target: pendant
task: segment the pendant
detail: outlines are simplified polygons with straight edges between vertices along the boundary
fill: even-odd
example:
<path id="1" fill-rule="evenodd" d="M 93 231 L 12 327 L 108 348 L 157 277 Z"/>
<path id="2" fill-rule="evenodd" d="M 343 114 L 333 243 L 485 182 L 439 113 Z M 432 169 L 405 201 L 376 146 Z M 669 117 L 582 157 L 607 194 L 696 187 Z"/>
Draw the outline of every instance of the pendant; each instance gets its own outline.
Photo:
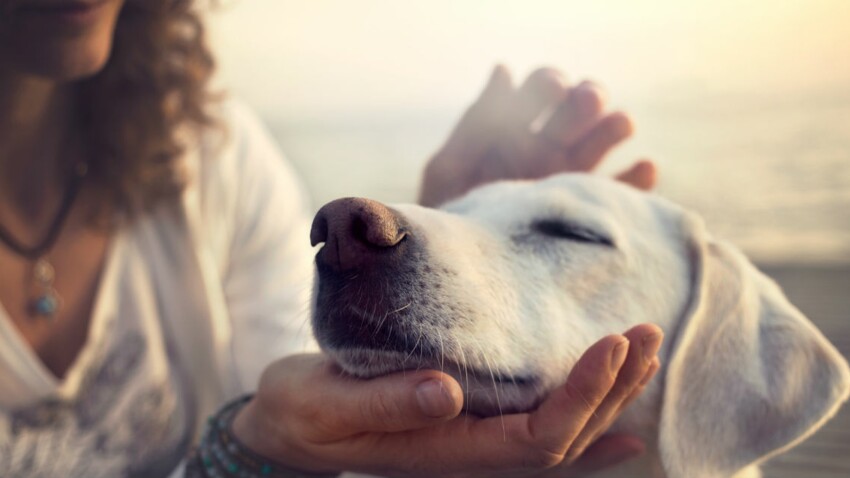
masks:
<path id="1" fill-rule="evenodd" d="M 52 321 L 61 304 L 61 299 L 57 292 L 53 286 L 55 275 L 54 269 L 50 263 L 44 258 L 40 258 L 36 262 L 33 269 L 33 278 L 37 292 L 35 298 L 31 299 L 29 306 L 29 313 L 31 317 L 37 317 Z"/>

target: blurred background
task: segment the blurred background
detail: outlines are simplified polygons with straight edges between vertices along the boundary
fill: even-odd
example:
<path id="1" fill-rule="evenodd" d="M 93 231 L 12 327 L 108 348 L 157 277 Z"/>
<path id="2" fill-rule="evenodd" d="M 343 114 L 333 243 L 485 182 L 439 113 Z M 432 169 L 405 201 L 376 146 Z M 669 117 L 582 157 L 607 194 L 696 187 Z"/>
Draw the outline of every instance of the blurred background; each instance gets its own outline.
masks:
<path id="1" fill-rule="evenodd" d="M 219 85 L 256 108 L 309 187 L 316 207 L 338 196 L 359 195 L 390 202 L 415 201 L 421 168 L 483 85 L 496 62 L 510 67 L 516 83 L 540 65 L 561 68 L 574 83 L 589 77 L 607 87 L 611 106 L 631 113 L 637 125 L 636 136 L 604 163 L 603 172 L 619 170 L 640 156 L 658 161 L 661 172 L 658 192 L 703 214 L 711 230 L 737 244 L 783 285 L 792 301 L 813 319 L 846 356 L 850 350 L 850 0 L 697 0 L 693 1 L 433 0 L 426 2 L 387 0 L 229 0 L 211 14 L 213 41 L 220 62 Z M 850 413 L 846 409 L 837 420 L 794 452 L 772 461 L 766 476 L 850 477 Z"/>
<path id="2" fill-rule="evenodd" d="M 465 107 L 475 98 L 495 63 L 508 65 L 518 83 L 535 68 L 547 64 L 564 70 L 573 82 L 590 77 L 608 88 L 611 104 L 632 114 L 638 127 L 635 138 L 615 153 L 604 169 L 614 171 L 641 155 L 661 163 L 660 193 L 703 212 L 713 230 L 745 248 L 752 257 L 773 261 L 812 262 L 850 261 L 850 2 L 841 0 L 581 1 L 559 0 L 432 0 L 425 2 L 318 0 L 230 0 L 214 16 L 214 40 L 220 60 L 220 82 L 259 111 L 309 185 L 317 206 L 340 195 L 365 195 L 385 201 L 413 201 L 422 163 L 435 151 Z"/>

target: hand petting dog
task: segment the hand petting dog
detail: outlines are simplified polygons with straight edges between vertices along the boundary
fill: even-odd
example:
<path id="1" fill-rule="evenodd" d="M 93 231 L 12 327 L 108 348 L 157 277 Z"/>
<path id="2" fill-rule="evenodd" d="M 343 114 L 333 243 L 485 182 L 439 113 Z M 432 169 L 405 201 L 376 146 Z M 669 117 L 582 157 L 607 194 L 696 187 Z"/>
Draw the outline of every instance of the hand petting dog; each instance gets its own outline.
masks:
<path id="1" fill-rule="evenodd" d="M 593 170 L 613 148 L 632 135 L 634 128 L 631 119 L 622 112 L 606 112 L 603 92 L 597 85 L 586 81 L 571 87 L 558 71 L 550 68 L 541 68 L 530 75 L 520 87 L 514 87 L 508 71 L 503 66 L 497 66 L 480 96 L 467 110 L 445 144 L 426 166 L 420 197 L 421 205 L 433 207 L 460 196 L 479 185 L 502 179 L 537 179 L 561 172 Z M 638 189 L 650 189 L 655 185 L 656 168 L 649 160 L 640 160 L 616 177 Z M 543 125 L 536 124 L 542 119 L 546 119 Z"/>

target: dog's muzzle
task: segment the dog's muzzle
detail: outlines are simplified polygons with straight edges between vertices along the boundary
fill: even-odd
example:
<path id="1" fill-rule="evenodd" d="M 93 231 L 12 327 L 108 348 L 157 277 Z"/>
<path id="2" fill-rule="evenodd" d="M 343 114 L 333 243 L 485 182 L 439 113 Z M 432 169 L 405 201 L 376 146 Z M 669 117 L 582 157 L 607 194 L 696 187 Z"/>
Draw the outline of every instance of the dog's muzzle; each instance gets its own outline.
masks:
<path id="1" fill-rule="evenodd" d="M 325 243 L 315 257 L 318 277 L 313 327 L 320 344 L 327 349 L 358 348 L 403 351 L 411 345 L 412 325 L 407 308 L 412 302 L 414 296 L 423 292 L 416 287 L 419 282 L 422 248 L 402 215 L 379 202 L 360 198 L 344 198 L 329 203 L 319 210 L 312 223 L 311 240 L 313 245 Z"/>

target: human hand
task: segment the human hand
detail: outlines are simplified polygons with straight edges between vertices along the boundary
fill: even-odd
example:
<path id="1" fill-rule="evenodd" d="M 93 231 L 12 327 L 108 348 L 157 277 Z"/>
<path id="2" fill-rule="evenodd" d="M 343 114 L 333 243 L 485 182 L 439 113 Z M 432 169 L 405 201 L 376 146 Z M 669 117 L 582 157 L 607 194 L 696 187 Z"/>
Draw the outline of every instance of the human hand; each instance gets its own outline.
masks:
<path id="1" fill-rule="evenodd" d="M 291 467 L 311 472 L 355 471 L 388 476 L 445 476 L 566 477 L 616 464 L 643 452 L 643 444 L 635 437 L 623 435 L 600 436 L 639 393 L 658 369 L 657 353 L 662 333 L 655 325 L 640 325 L 623 334 L 605 337 L 589 348 L 575 365 L 565 385 L 554 389 L 535 411 L 485 418 L 461 415 L 463 393 L 456 380 L 436 370 L 397 373 L 364 381 L 343 375 L 328 358 L 320 354 L 292 356 L 272 364 L 264 373 L 256 396 L 237 414 L 232 430 L 243 443 L 257 453 Z"/>
<path id="2" fill-rule="evenodd" d="M 631 119 L 621 112 L 604 113 L 605 101 L 599 87 L 587 81 L 570 88 L 558 70 L 543 67 L 531 74 L 520 88 L 514 87 L 507 69 L 497 65 L 480 97 L 467 110 L 443 147 L 431 158 L 424 172 L 420 203 L 431 208 L 460 196 L 478 185 L 502 179 L 537 179 L 559 172 L 576 171 L 591 171 L 612 148 L 630 136 L 634 130 Z M 640 160 L 616 177 L 640 189 L 652 189 L 656 173 L 653 163 Z M 550 109 L 553 113 L 538 130 L 534 130 L 535 121 Z"/>

